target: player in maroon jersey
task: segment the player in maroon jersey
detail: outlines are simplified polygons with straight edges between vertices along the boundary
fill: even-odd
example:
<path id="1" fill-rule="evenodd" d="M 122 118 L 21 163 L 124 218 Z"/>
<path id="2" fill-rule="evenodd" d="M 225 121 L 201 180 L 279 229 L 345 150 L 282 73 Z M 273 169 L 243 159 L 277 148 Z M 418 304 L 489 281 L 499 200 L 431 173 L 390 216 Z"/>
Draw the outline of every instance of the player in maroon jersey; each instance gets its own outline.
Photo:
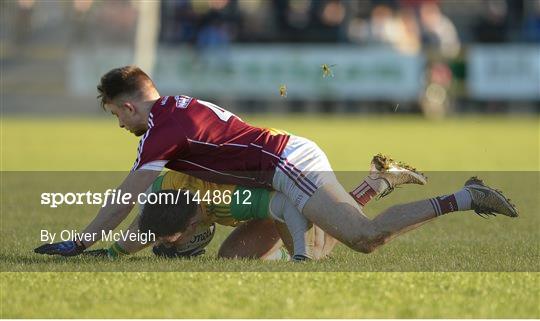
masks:
<path id="1" fill-rule="evenodd" d="M 480 214 L 501 214 L 512 217 L 517 217 L 517 210 L 501 193 L 487 186 L 480 180 L 472 178 L 456 193 L 392 207 L 371 220 L 364 215 L 362 209 L 370 199 L 378 195 L 386 195 L 399 185 L 409 183 L 426 184 L 425 177 L 411 168 L 399 164 L 380 156 L 375 157 L 372 163 L 372 173 L 359 186 L 348 194 L 336 179 L 325 153 L 315 143 L 304 138 L 249 125 L 233 114 L 211 103 L 186 96 L 161 96 L 150 78 L 138 67 L 128 66 L 111 70 L 102 77 L 98 89 L 104 109 L 110 112 L 119 119 L 119 126 L 141 137 L 136 160 L 132 170 L 118 189 L 136 195 L 145 191 L 164 167 L 178 171 L 182 171 L 212 182 L 271 188 L 286 195 L 302 215 L 301 219 L 309 220 L 340 241 L 356 251 L 368 253 L 400 234 L 443 214 L 473 209 Z M 128 215 L 134 204 L 107 205 L 100 210 L 97 216 L 83 232 L 89 234 L 112 230 Z M 40 252 L 45 254 L 77 255 L 99 239 L 87 241 L 75 240 L 69 244 L 64 242 Z"/>

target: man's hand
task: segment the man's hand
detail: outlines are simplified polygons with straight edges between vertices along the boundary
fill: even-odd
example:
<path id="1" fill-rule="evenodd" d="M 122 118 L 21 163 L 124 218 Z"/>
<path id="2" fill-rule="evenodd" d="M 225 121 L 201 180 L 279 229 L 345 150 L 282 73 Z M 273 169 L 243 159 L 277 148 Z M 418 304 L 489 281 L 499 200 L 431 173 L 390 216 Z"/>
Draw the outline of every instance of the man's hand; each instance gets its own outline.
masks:
<path id="1" fill-rule="evenodd" d="M 34 249 L 34 252 L 40 254 L 54 255 L 69 256 L 75 256 L 80 254 L 86 249 L 83 243 L 79 241 L 65 241 L 61 242 L 42 245 Z"/>

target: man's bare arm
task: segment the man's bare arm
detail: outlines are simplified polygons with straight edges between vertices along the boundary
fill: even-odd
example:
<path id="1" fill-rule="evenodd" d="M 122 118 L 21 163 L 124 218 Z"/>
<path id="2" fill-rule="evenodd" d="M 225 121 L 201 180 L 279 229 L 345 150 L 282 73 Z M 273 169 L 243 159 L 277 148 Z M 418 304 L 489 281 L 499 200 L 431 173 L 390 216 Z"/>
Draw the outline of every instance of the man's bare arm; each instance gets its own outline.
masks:
<path id="1" fill-rule="evenodd" d="M 129 204 L 111 204 L 108 202 L 106 206 L 102 208 L 92 222 L 84 229 L 83 233 L 94 233 L 96 234 L 89 234 L 97 236 L 90 241 L 85 241 L 83 242 L 86 248 L 91 246 L 100 239 L 103 231 L 107 233 L 115 228 L 127 217 L 137 200 L 137 196 L 146 190 L 160 173 L 159 171 L 145 170 L 138 170 L 131 172 L 117 189 L 123 194 L 126 193 L 130 193 L 131 197 L 127 203 Z"/>
<path id="2" fill-rule="evenodd" d="M 122 239 L 116 242 L 121 249 L 130 254 L 136 253 L 137 252 L 152 244 L 154 242 L 149 241 L 145 243 L 139 241 L 128 239 Z M 126 233 L 136 233 L 139 228 L 139 214 L 134 219 L 131 224 L 127 229 Z"/>

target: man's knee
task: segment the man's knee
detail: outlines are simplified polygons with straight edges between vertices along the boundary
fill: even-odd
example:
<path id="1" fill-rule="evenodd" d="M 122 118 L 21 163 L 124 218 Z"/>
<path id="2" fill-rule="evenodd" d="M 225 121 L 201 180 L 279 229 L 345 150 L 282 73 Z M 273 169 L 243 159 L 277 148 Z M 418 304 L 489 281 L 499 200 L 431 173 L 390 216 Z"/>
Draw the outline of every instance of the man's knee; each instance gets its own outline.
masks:
<path id="1" fill-rule="evenodd" d="M 357 238 L 353 241 L 350 247 L 357 251 L 367 254 L 371 253 L 377 249 L 377 248 L 386 243 L 389 235 L 388 233 L 381 232 L 377 232 L 372 229 L 370 232 L 364 233 Z"/>
<path id="2" fill-rule="evenodd" d="M 365 254 L 369 254 L 373 252 L 378 246 L 377 246 L 373 243 L 370 241 L 366 240 L 362 240 L 353 244 L 353 249 L 357 251 Z"/>

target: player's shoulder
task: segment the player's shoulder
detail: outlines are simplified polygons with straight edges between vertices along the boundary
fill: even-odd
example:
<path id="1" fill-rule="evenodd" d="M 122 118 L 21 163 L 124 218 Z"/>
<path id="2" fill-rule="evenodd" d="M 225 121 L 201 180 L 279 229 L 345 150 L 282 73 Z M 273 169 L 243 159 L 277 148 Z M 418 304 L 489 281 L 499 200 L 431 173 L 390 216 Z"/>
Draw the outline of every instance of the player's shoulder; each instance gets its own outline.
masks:
<path id="1" fill-rule="evenodd" d="M 147 136 L 151 136 L 153 143 L 160 145 L 164 142 L 168 143 L 171 139 L 175 140 L 179 137 L 183 137 L 185 133 L 184 131 L 185 125 L 191 123 L 190 119 L 183 116 L 184 113 L 180 110 L 186 110 L 190 104 L 194 101 L 194 98 L 184 95 L 179 95 L 175 96 L 163 96 L 157 99 L 151 109 L 148 120 L 148 125 L 149 131 Z"/>
<path id="2" fill-rule="evenodd" d="M 194 109 L 197 99 L 187 95 L 176 95 L 174 96 L 162 96 L 155 102 L 151 109 L 149 117 L 149 127 L 154 128 L 167 128 L 169 133 L 172 130 L 179 131 L 182 126 L 178 126 L 178 124 L 186 125 L 192 122 L 192 118 L 191 111 Z"/>
<path id="3" fill-rule="evenodd" d="M 151 112 L 161 113 L 166 110 L 179 110 L 186 109 L 193 103 L 197 101 L 197 99 L 193 97 L 186 95 L 176 95 L 172 96 L 163 96 L 158 99 L 153 108 Z"/>

